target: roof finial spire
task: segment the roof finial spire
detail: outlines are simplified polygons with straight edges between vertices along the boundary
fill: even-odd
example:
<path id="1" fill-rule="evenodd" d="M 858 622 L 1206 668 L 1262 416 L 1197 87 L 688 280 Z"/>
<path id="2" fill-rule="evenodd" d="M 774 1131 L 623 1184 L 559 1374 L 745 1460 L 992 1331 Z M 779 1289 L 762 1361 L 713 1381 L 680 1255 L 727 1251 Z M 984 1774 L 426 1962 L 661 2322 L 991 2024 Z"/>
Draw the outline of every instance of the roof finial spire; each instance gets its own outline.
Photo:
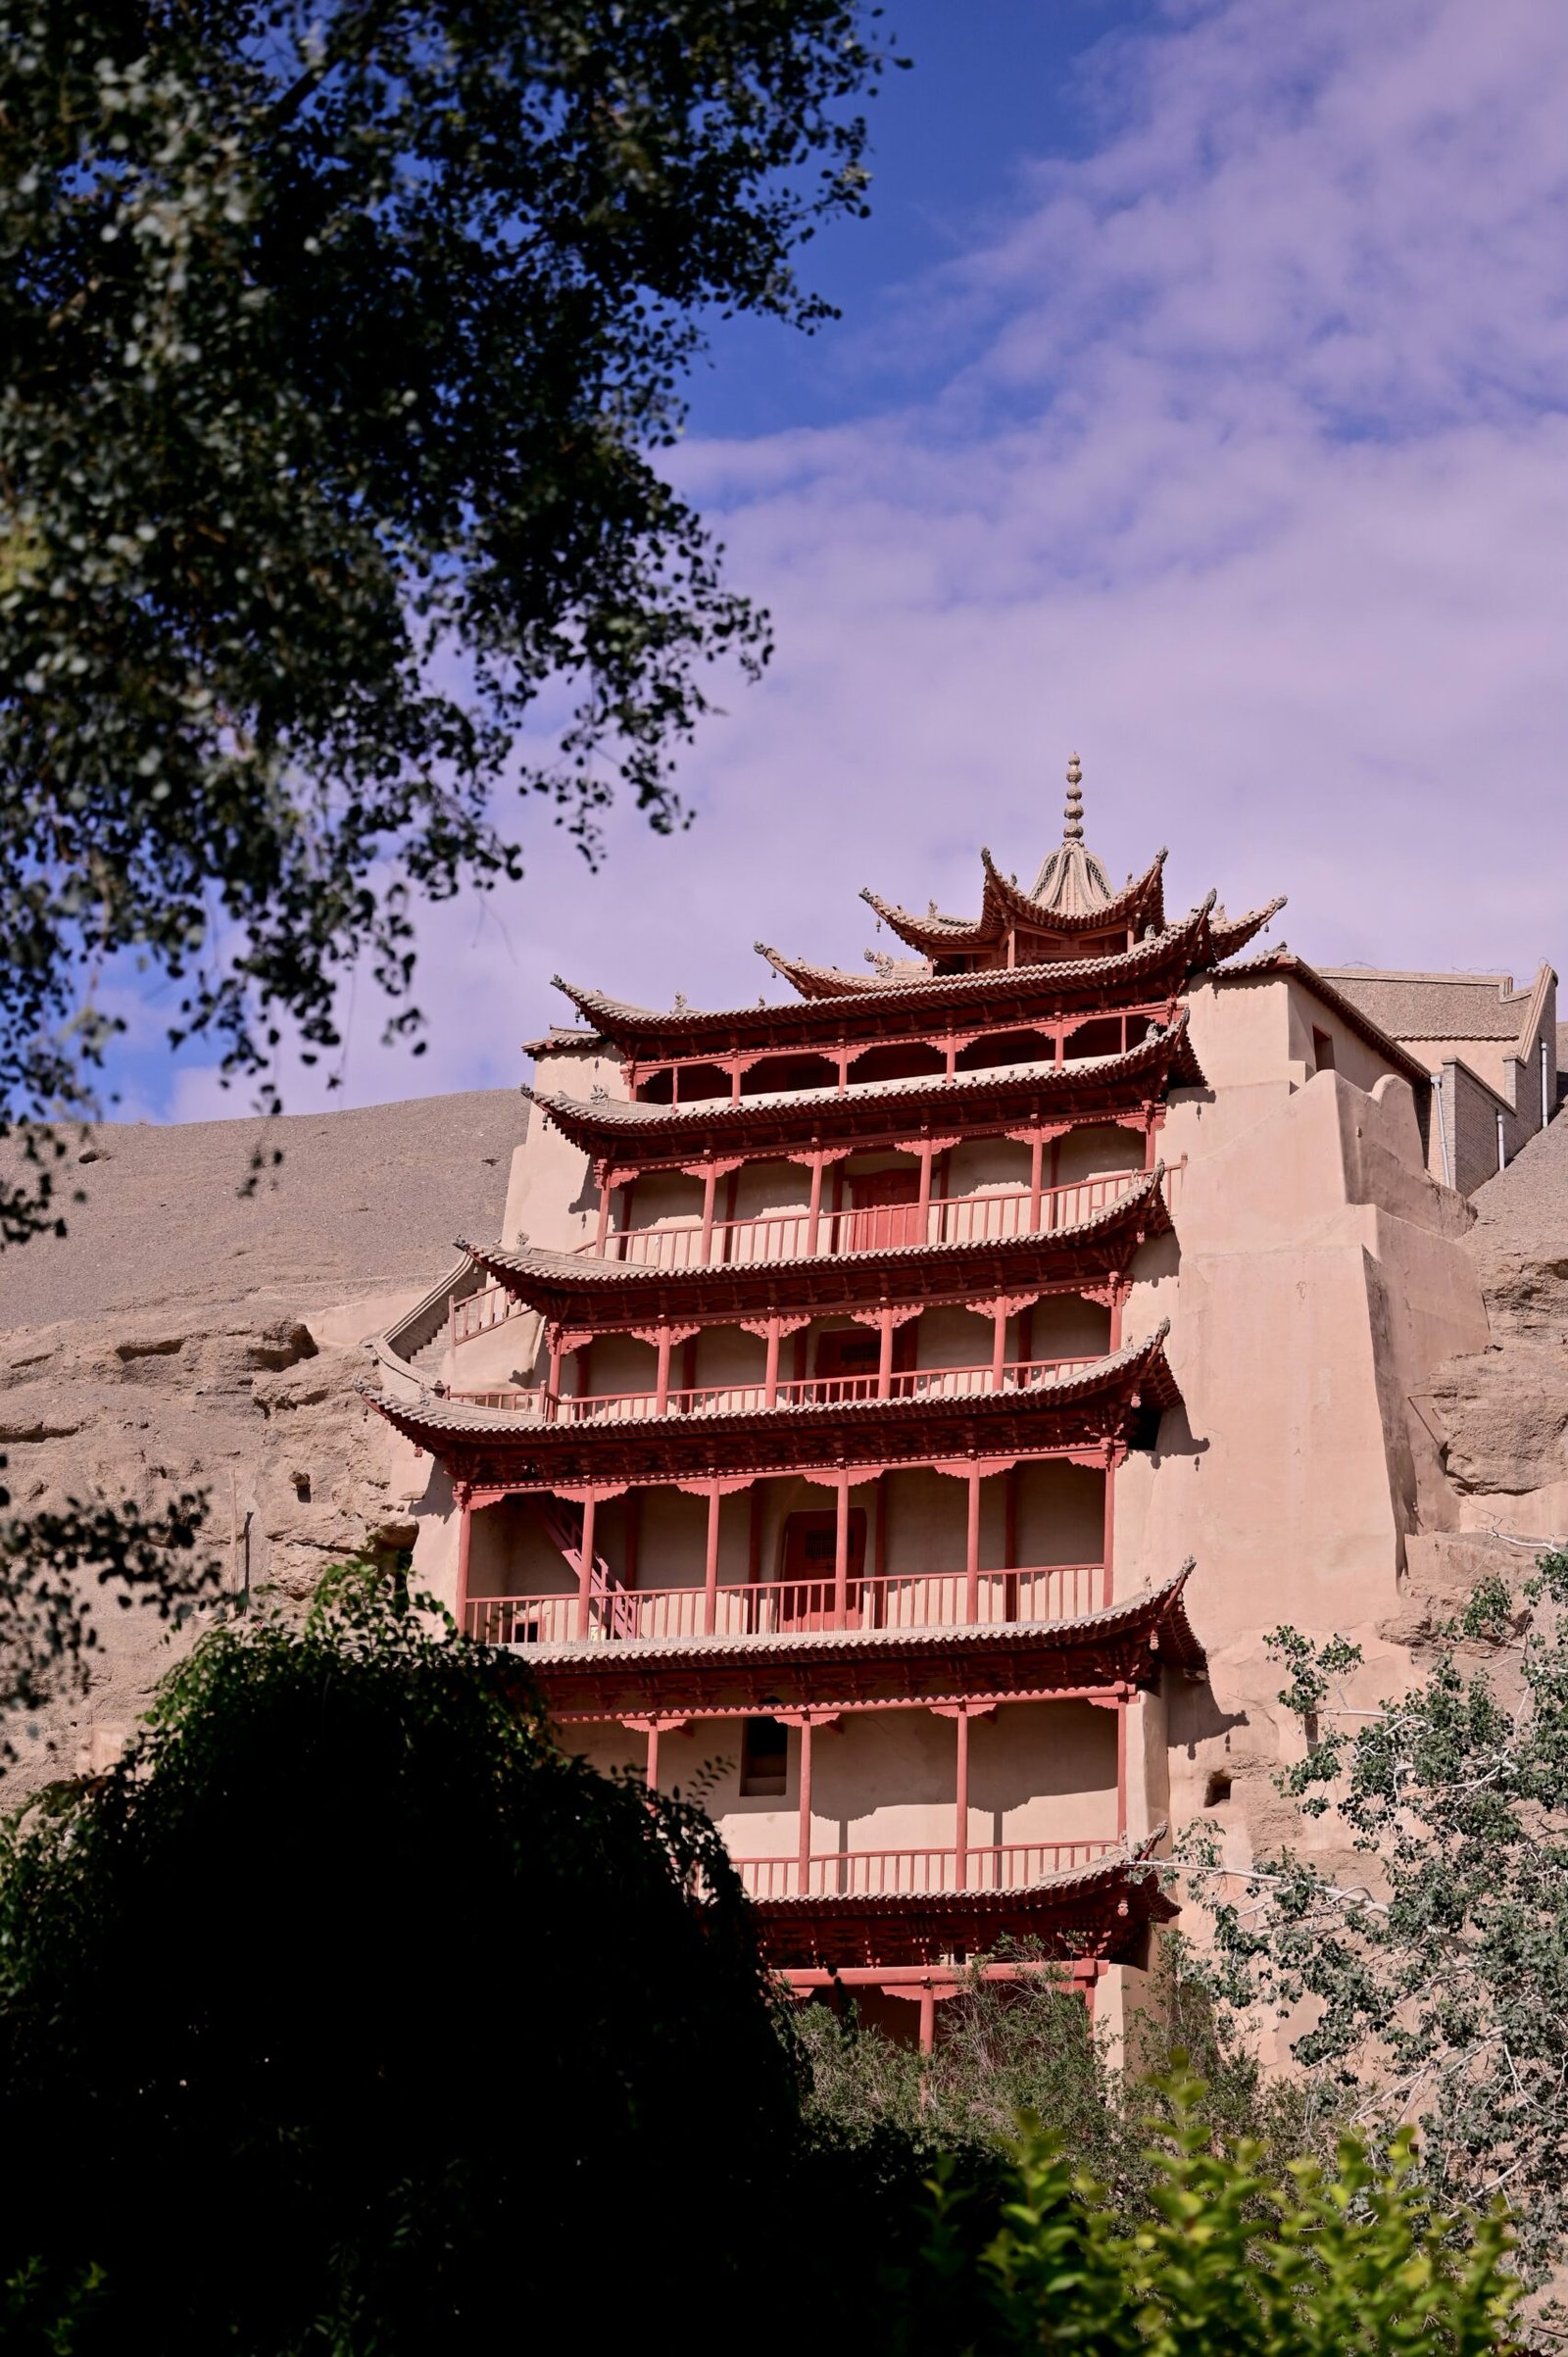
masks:
<path id="1" fill-rule="evenodd" d="M 1078 754 L 1074 751 L 1069 757 L 1066 772 L 1068 791 L 1064 815 L 1064 842 L 1082 842 L 1084 834 L 1083 820 L 1082 768 Z"/>

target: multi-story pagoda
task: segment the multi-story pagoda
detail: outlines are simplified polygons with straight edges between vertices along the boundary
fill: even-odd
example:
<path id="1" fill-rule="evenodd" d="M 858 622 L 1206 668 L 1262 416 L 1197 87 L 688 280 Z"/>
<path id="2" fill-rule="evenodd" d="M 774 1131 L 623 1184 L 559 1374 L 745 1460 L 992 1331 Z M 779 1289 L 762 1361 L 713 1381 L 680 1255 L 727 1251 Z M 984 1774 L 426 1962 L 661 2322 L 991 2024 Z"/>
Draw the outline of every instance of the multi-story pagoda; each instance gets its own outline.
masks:
<path id="1" fill-rule="evenodd" d="M 1204 1088 L 1184 993 L 1254 937 L 1273 909 L 1227 921 L 1209 902 L 1168 923 L 1159 859 L 1117 891 L 1085 846 L 1075 760 L 1063 837 L 1026 892 L 984 856 L 979 918 L 919 915 L 865 895 L 911 956 L 862 976 L 760 952 L 799 994 L 792 1005 L 660 1012 L 561 983 L 588 1026 L 541 1040 L 521 1187 L 529 1233 L 469 1251 L 470 1290 L 452 1289 L 442 1382 L 378 1406 L 448 1472 L 460 1517 L 457 1610 L 471 1636 L 525 1650 L 563 1730 L 607 1766 L 636 1749 L 650 1784 L 695 1777 L 762 1913 L 770 1954 L 802 1989 L 836 1976 L 932 2006 L 963 1961 L 1010 1935 L 1069 1961 L 1090 1991 L 1110 1965 L 1142 1964 L 1150 1921 L 1170 1909 L 1139 1863 L 1157 1837 L 1166 1802 L 1161 1689 L 1202 1668 L 1184 1604 L 1189 1563 L 1134 1583 L 1117 1565 L 1117 1472 L 1180 1404 L 1161 1323 L 1128 1321 L 1137 1260 L 1170 1239 L 1173 1174 L 1159 1154 L 1168 1107 Z"/>

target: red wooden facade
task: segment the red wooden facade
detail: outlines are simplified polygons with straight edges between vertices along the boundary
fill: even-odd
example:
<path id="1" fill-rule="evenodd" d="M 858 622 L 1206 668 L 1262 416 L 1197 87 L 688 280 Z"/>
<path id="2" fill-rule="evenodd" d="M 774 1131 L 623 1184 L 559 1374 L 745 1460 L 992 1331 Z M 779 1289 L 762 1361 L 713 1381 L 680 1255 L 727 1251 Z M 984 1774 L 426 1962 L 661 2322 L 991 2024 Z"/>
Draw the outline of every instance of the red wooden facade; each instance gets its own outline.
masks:
<path id="1" fill-rule="evenodd" d="M 871 905 L 916 956 L 864 977 L 763 954 L 801 994 L 795 1004 L 719 1011 L 641 1009 L 564 983 L 599 1051 L 618 1057 L 625 1096 L 535 1087 L 535 1113 L 587 1157 L 597 1213 L 581 1247 L 466 1247 L 483 1288 L 454 1304 L 447 1382 L 417 1399 L 375 1395 L 379 1412 L 449 1470 L 462 1518 L 459 1612 L 475 1639 L 525 1648 L 561 1725 L 635 1730 L 655 1782 L 677 1735 L 788 1728 L 799 1837 L 738 1862 L 760 1909 L 770 1955 L 804 1991 L 835 1973 L 922 2000 L 922 2024 L 964 1963 L 1009 1934 L 1069 1962 L 1087 1989 L 1170 1908 L 1129 1842 L 1128 1711 L 1160 1678 L 1202 1669 L 1182 1601 L 1188 1566 L 1150 1593 L 1119 1595 L 1115 1567 L 1115 1470 L 1179 1401 L 1162 1332 L 1123 1334 L 1136 1254 L 1170 1229 L 1175 1178 L 1157 1156 L 1168 1092 L 1203 1085 L 1181 997 L 1189 978 L 1246 945 L 1271 910 L 1227 922 L 1210 902 L 1174 925 L 1163 918 L 1160 859 L 1117 894 L 1083 845 L 1075 779 L 1066 834 L 1028 894 L 984 859 L 981 916 L 971 921 Z M 968 1792 L 971 1729 L 1017 1705 L 1073 1701 L 1109 1712 L 1117 1732 L 1115 1820 L 1100 1834 L 975 1841 Z M 952 1725 L 953 1833 L 941 1841 L 877 1847 L 813 1839 L 812 1769 L 823 1734 L 889 1712 L 931 1712 Z M 1052 1464 L 1090 1472 L 1103 1496 L 1093 1560 L 1018 1559 L 1019 1486 Z M 502 1507 L 545 1534 L 563 1572 L 552 1584 L 476 1584 L 470 1575 L 473 1519 Z M 965 1540 L 947 1561 L 890 1522 L 888 1486 L 914 1471 L 959 1484 Z M 644 1517 L 671 1491 L 701 1501 L 706 1539 L 675 1578 L 648 1573 Z M 527 1382 L 465 1385 L 467 1343 L 520 1318 L 541 1338 Z M 957 1309 L 987 1320 L 991 1348 L 956 1365 L 928 1359 L 922 1320 Z M 594 1353 L 637 1343 L 648 1352 L 643 1388 L 594 1378 Z M 978 1149 L 1017 1154 L 1017 1182 L 959 1185 L 953 1172 Z M 801 1202 L 739 1209 L 753 1178 L 794 1170 Z M 1054 1317 L 1102 1315 L 1093 1348 L 1047 1348 Z M 699 1350 L 754 1350 L 747 1371 L 697 1381 Z M 1073 1160 L 1085 1139 L 1108 1144 L 1114 1167 L 1083 1170 Z M 666 1208 L 679 1183 L 694 1184 L 689 1214 Z M 725 1575 L 744 1529 L 746 1578 Z"/>

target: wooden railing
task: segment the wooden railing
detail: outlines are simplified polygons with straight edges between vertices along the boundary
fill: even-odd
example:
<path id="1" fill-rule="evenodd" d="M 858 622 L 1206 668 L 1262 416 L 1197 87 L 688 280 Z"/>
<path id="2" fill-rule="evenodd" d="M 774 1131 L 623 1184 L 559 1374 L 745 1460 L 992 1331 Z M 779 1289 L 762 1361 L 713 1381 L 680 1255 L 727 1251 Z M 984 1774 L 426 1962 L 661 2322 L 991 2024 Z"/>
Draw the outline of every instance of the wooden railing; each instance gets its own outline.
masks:
<path id="1" fill-rule="evenodd" d="M 591 1600 L 589 1641 L 674 1643 L 747 1639 L 833 1630 L 896 1630 L 1059 1622 L 1084 1617 L 1102 1601 L 1103 1570 L 1099 1564 L 1067 1564 L 980 1571 L 972 1583 L 965 1572 L 853 1578 L 848 1582 L 843 1615 L 836 1613 L 834 1578 L 764 1582 L 706 1590 L 703 1586 L 630 1590 L 616 1586 Z M 468 1598 L 466 1632 L 478 1642 L 498 1645 L 560 1645 L 577 1641 L 580 1594 L 570 1591 Z"/>
<path id="2" fill-rule="evenodd" d="M 778 1211 L 705 1227 L 701 1220 L 609 1232 L 605 1238 L 603 1257 L 666 1268 L 742 1264 L 900 1249 L 915 1245 L 965 1244 L 1053 1232 L 1074 1226 L 1108 1207 L 1148 1175 L 1141 1170 L 1102 1173 L 1034 1194 L 1027 1188 L 933 1200 L 922 1211 L 916 1203 L 818 1212 L 814 1222 L 808 1210 Z M 594 1240 L 577 1248 L 579 1255 L 597 1254 L 600 1246 Z"/>
<path id="3" fill-rule="evenodd" d="M 871 1401 L 883 1396 L 895 1400 L 959 1398 L 1027 1390 L 1043 1382 L 1099 1363 L 1094 1354 L 1003 1362 L 1000 1384 L 992 1364 L 892 1371 L 886 1395 L 879 1393 L 879 1375 L 870 1373 L 776 1381 L 771 1396 L 765 1383 L 731 1383 L 670 1390 L 662 1410 L 655 1390 L 553 1397 L 545 1387 L 497 1387 L 487 1390 L 453 1389 L 446 1396 L 452 1403 L 484 1406 L 568 1423 L 734 1414 L 799 1407 Z"/>
<path id="4" fill-rule="evenodd" d="M 972 1846 L 962 1851 L 951 1846 L 839 1851 L 803 1860 L 798 1854 L 733 1860 L 750 1896 L 760 1900 L 813 1896 L 927 1895 L 947 1891 L 1014 1890 L 1024 1888 L 1048 1875 L 1086 1867 L 1122 1846 L 1113 1839 Z"/>
<path id="5" fill-rule="evenodd" d="M 475 1338 L 522 1312 L 527 1305 L 501 1286 L 493 1284 L 461 1300 L 454 1300 L 451 1305 L 450 1341 L 453 1346 Z"/>

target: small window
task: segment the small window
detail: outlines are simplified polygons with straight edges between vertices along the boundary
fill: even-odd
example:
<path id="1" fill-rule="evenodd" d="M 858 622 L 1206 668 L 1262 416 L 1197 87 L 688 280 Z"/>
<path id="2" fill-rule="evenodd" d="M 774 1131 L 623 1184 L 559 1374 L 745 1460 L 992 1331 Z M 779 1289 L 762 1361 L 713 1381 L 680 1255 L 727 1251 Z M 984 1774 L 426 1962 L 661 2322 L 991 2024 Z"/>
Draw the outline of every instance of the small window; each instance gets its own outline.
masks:
<path id="1" fill-rule="evenodd" d="M 1318 1072 L 1335 1070 L 1335 1052 L 1333 1038 L 1327 1033 L 1314 1025 L 1312 1035 L 1314 1065 Z"/>
<path id="2" fill-rule="evenodd" d="M 1204 1807 L 1213 1807 L 1221 1805 L 1230 1799 L 1232 1791 L 1231 1775 L 1225 1771 L 1213 1771 L 1207 1777 L 1204 1797 Z"/>
<path id="3" fill-rule="evenodd" d="M 773 1718 L 760 1717 L 745 1720 L 743 1733 L 740 1787 L 742 1796 L 784 1796 L 787 1788 L 788 1729 Z"/>

